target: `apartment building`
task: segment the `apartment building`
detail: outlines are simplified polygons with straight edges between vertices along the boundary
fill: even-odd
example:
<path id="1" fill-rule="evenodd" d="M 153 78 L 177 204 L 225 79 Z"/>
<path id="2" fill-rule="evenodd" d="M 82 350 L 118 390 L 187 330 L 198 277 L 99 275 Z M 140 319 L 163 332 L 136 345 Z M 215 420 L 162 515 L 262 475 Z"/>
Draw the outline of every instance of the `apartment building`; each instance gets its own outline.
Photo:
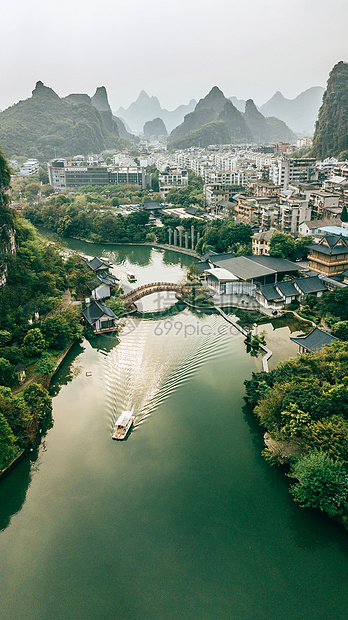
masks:
<path id="1" fill-rule="evenodd" d="M 269 255 L 270 243 L 271 238 L 276 230 L 274 227 L 266 231 L 254 234 L 251 238 L 252 240 L 252 255 Z"/>
<path id="2" fill-rule="evenodd" d="M 292 158 L 282 157 L 275 163 L 270 166 L 270 180 L 276 185 L 281 185 L 286 191 L 291 183 L 303 183 L 314 182 L 318 180 L 318 170 L 316 167 L 316 162 L 315 158 Z"/>
<path id="3" fill-rule="evenodd" d="M 177 169 L 171 169 L 167 168 L 166 170 L 159 174 L 159 191 L 161 194 L 162 198 L 166 199 L 167 196 L 171 189 L 175 187 L 186 187 L 188 184 L 188 174 L 187 170 Z"/>
<path id="4" fill-rule="evenodd" d="M 37 175 L 39 172 L 39 162 L 37 159 L 31 158 L 26 161 L 20 168 L 18 173 L 18 176 L 26 176 Z"/>
<path id="5" fill-rule="evenodd" d="M 340 197 L 339 193 L 330 192 L 329 190 L 321 189 L 312 191 L 310 195 L 310 201 L 312 209 L 313 219 L 320 219 L 337 217 L 341 214 L 341 209 L 339 205 Z"/>

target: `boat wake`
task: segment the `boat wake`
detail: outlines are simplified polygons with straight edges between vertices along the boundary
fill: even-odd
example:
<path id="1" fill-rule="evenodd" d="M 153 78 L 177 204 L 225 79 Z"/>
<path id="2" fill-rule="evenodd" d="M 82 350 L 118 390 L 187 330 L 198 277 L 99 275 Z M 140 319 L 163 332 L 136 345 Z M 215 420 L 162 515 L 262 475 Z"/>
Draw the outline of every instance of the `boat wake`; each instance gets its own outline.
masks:
<path id="1" fill-rule="evenodd" d="M 110 351 L 108 355 L 102 359 L 110 425 L 112 429 L 122 411 L 130 409 L 134 406 L 135 416 L 133 429 L 135 430 L 146 421 L 171 394 L 192 377 L 200 367 L 212 359 L 225 354 L 229 341 L 227 324 L 217 315 L 204 316 L 198 320 L 188 311 L 184 311 L 180 315 L 164 321 L 140 321 L 136 329 L 124 335 L 120 334 L 120 343 Z"/>

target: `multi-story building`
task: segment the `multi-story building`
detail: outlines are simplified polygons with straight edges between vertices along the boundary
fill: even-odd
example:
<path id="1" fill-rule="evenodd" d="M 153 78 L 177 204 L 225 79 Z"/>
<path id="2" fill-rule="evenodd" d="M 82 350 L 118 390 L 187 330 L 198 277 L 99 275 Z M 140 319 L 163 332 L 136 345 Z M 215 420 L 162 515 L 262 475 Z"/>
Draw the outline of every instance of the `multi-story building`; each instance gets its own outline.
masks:
<path id="1" fill-rule="evenodd" d="M 252 255 L 269 255 L 270 241 L 276 229 L 272 228 L 266 231 L 254 234 L 251 238 L 252 240 Z"/>
<path id="2" fill-rule="evenodd" d="M 318 178 L 318 170 L 316 167 L 316 162 L 315 158 L 293 158 L 281 157 L 277 162 L 271 165 L 270 170 L 270 178 L 275 185 L 282 185 L 283 189 L 288 189 L 289 184 L 292 183 L 315 182 Z"/>
<path id="3" fill-rule="evenodd" d="M 57 159 L 48 163 L 48 169 L 49 183 L 57 190 L 76 188 L 86 185 L 97 185 L 104 186 L 110 184 L 132 184 L 139 185 L 145 189 L 147 185 L 151 185 L 151 175 L 146 174 L 145 169 L 137 166 L 109 166 L 102 160 L 90 159 L 86 161 L 68 161 L 65 159 Z"/>
<path id="4" fill-rule="evenodd" d="M 166 199 L 167 196 L 171 189 L 175 187 L 186 187 L 188 184 L 188 174 L 187 170 L 173 169 L 168 168 L 160 174 L 158 179 L 159 183 L 159 190 L 161 194 L 162 198 Z"/>
<path id="5" fill-rule="evenodd" d="M 322 237 L 318 243 L 308 246 L 309 254 L 309 262 L 308 267 L 314 271 L 330 277 L 340 274 L 348 268 L 348 238 L 341 235 L 327 234 Z"/>
<path id="6" fill-rule="evenodd" d="M 341 212 L 341 208 L 339 206 L 340 194 L 331 192 L 330 191 L 321 189 L 313 191 L 310 196 L 310 202 L 312 209 L 313 219 L 323 219 L 328 218 L 338 217 Z"/>
<path id="7" fill-rule="evenodd" d="M 26 161 L 20 168 L 19 172 L 17 174 L 20 176 L 26 176 L 35 175 L 39 173 L 39 162 L 37 159 L 31 158 Z"/>

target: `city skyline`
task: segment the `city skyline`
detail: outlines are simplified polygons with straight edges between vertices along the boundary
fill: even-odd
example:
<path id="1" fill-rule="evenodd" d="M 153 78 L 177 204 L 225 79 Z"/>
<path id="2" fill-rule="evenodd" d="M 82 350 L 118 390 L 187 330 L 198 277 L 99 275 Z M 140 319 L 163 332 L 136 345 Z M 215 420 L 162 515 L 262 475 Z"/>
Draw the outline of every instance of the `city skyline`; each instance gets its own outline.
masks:
<path id="1" fill-rule="evenodd" d="M 106 86 L 111 107 L 115 112 L 120 106 L 127 108 L 138 96 L 141 90 L 158 98 L 163 108 L 171 110 L 194 99 L 203 98 L 215 84 L 227 95 L 243 99 L 252 98 L 258 106 L 266 103 L 279 89 L 286 98 L 292 99 L 311 86 L 325 86 L 330 71 L 337 62 L 348 59 L 345 28 L 348 15 L 346 0 L 335 0 L 329 5 L 321 0 L 309 0 L 304 4 L 297 0 L 289 4 L 273 0 L 247 0 L 243 4 L 221 0 L 206 6 L 195 0 L 185 4 L 182 0 L 165 5 L 157 0 L 148 0 L 146 5 L 137 0 L 132 0 L 122 7 L 117 3 L 107 0 L 98 11 L 90 0 L 77 0 L 73 5 L 65 0 L 51 7 L 41 0 L 29 5 L 20 0 L 6 7 L 2 18 L 3 46 L 7 51 L 6 60 L 3 66 L 0 110 L 31 96 L 38 79 L 62 97 L 74 92 L 93 94 L 98 86 Z"/>

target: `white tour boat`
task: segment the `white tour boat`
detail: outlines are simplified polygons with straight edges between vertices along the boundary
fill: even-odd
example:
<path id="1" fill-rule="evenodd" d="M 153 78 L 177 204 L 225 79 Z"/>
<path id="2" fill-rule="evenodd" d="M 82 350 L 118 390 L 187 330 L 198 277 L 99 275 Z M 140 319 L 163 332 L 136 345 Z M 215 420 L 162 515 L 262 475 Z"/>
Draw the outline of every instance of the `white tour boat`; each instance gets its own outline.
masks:
<path id="1" fill-rule="evenodd" d="M 125 439 L 134 421 L 134 415 L 133 417 L 134 407 L 130 411 L 125 409 L 116 421 L 112 435 L 112 439 L 121 440 Z"/>

